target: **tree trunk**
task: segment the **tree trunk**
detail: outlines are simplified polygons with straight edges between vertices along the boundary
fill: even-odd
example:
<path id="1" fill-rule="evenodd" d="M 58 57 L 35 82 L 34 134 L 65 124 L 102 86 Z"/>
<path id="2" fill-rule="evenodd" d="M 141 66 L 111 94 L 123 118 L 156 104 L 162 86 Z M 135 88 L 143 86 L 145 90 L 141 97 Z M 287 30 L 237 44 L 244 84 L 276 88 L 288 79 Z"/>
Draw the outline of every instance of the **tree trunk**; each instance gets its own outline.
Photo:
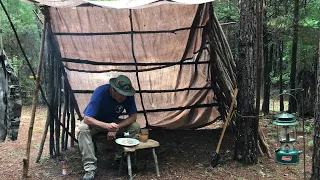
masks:
<path id="1" fill-rule="evenodd" d="M 260 113 L 261 89 L 262 73 L 263 53 L 263 32 L 262 19 L 261 19 L 263 15 L 262 14 L 263 11 L 262 10 L 263 3 L 257 0 L 256 3 L 256 47 L 255 51 L 256 63 L 256 100 L 255 113 L 258 118 Z M 257 126 L 260 124 L 258 123 L 256 123 Z M 255 127 L 257 128 L 258 130 L 258 127 Z"/>
<path id="2" fill-rule="evenodd" d="M 293 35 L 292 52 L 291 67 L 290 80 L 290 84 L 291 94 L 295 97 L 290 96 L 289 101 L 289 107 L 288 112 L 291 113 L 296 112 L 297 110 L 297 103 L 295 99 L 296 94 L 294 89 L 296 88 L 295 84 L 296 78 L 296 70 L 297 54 L 298 36 L 298 32 L 299 26 L 298 21 L 299 23 L 299 0 L 295 0 L 294 9 L 294 14 L 293 31 Z"/>
<path id="3" fill-rule="evenodd" d="M 320 65 L 319 67 L 320 61 L 320 39 L 319 42 L 318 57 L 317 76 L 317 93 L 316 100 L 317 98 L 315 109 L 316 107 L 316 114 L 314 122 L 314 140 L 313 138 L 314 147 L 312 161 L 312 172 L 311 179 L 316 180 L 318 180 L 320 176 Z"/>
<path id="4" fill-rule="evenodd" d="M 263 103 L 262 110 L 264 113 L 265 114 L 269 114 L 270 94 L 270 89 L 271 79 L 270 77 L 272 69 L 273 54 L 274 44 L 272 43 L 269 49 L 269 57 L 265 60 L 264 77 L 264 99 Z"/>
<path id="5" fill-rule="evenodd" d="M 253 0 L 245 0 L 240 2 L 240 26 L 239 49 L 239 58 L 237 68 L 238 81 L 239 93 L 237 104 L 238 110 L 240 116 L 237 117 L 236 122 L 237 127 L 236 132 L 237 135 L 235 145 L 235 159 L 244 164 L 252 164 L 257 163 L 258 159 L 257 138 L 258 132 L 257 125 L 258 121 L 255 115 L 254 104 L 254 93 L 255 65 L 256 62 L 254 58 L 254 39 L 255 29 L 254 14 L 254 4 Z"/>
<path id="6" fill-rule="evenodd" d="M 282 93 L 283 91 L 283 74 L 282 70 L 283 58 L 283 41 L 280 41 L 279 44 L 279 72 L 280 78 L 279 78 L 280 100 L 280 111 L 284 111 L 284 102 Z"/>
<path id="7" fill-rule="evenodd" d="M 265 82 L 267 78 L 266 77 L 266 67 L 268 60 L 268 45 L 270 41 L 271 34 L 269 32 L 268 34 L 267 17 L 267 11 L 265 7 L 263 10 L 263 17 L 264 15 L 263 22 L 263 40 L 264 58 L 264 69 L 263 67 L 264 73 L 263 72 L 264 89 L 263 87 L 264 92 L 263 97 L 262 112 L 266 114 L 265 109 L 266 109 L 265 105 L 266 101 L 265 88 Z M 264 3 L 266 3 L 265 0 Z M 266 7 L 266 4 L 265 5 Z"/>

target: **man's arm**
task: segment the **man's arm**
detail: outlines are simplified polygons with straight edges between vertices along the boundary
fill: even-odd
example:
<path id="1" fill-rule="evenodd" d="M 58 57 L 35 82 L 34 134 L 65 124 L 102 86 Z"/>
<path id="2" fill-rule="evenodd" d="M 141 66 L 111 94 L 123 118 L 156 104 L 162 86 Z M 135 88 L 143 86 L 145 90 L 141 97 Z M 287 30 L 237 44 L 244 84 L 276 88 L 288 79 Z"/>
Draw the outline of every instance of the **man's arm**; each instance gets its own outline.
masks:
<path id="1" fill-rule="evenodd" d="M 125 127 L 135 122 L 137 118 L 137 114 L 133 114 L 131 115 L 127 118 L 123 120 L 118 124 L 117 123 L 118 127 L 119 128 Z M 107 138 L 109 141 L 112 140 L 116 139 L 116 137 L 117 131 L 109 131 L 107 137 Z"/>
<path id="2" fill-rule="evenodd" d="M 119 127 L 120 126 L 115 123 L 106 123 L 95 119 L 95 118 L 87 116 L 85 116 L 84 119 L 84 123 L 85 123 L 89 126 L 94 126 L 100 128 L 105 129 L 109 131 L 118 131 Z"/>
<path id="3" fill-rule="evenodd" d="M 119 128 L 125 127 L 135 122 L 137 118 L 137 114 L 131 114 L 129 117 L 123 120 L 118 124 Z"/>

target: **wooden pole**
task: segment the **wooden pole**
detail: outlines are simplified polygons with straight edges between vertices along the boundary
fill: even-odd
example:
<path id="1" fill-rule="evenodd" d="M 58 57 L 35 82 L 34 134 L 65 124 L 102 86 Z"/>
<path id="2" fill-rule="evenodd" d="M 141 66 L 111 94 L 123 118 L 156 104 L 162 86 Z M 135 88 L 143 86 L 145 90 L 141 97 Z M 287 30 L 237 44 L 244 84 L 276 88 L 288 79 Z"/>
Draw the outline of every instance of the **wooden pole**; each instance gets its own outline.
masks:
<path id="1" fill-rule="evenodd" d="M 56 113 L 55 113 L 57 118 L 55 122 L 55 138 L 56 144 L 55 148 L 56 150 L 56 154 L 54 155 L 59 156 L 60 154 L 60 128 L 61 110 L 61 92 L 60 87 L 61 79 L 60 66 L 58 62 L 56 66 L 57 70 L 56 77 L 57 78 L 56 85 L 57 83 L 56 90 L 56 109 Z"/>
<path id="2" fill-rule="evenodd" d="M 41 65 L 42 63 L 44 46 L 46 33 L 46 18 L 45 18 L 42 31 L 41 43 L 39 57 L 39 62 L 35 79 L 35 88 L 33 94 L 32 110 L 31 114 L 31 118 L 29 127 L 27 145 L 26 154 L 26 158 L 23 159 L 23 177 L 27 177 L 28 175 L 29 164 L 30 158 L 30 152 L 32 136 L 34 123 L 35 117 L 36 108 L 38 99 L 38 94 L 40 83 L 40 79 Z"/>
<path id="3" fill-rule="evenodd" d="M 55 60 L 53 56 L 51 56 L 50 63 L 50 67 L 51 67 L 50 71 L 50 75 L 48 76 L 52 77 L 49 79 L 53 79 L 50 82 L 50 88 L 51 97 L 50 101 L 51 109 L 49 113 L 50 113 L 49 120 L 50 131 L 49 136 L 49 149 L 50 157 L 52 157 L 55 155 L 54 144 L 54 126 L 55 106 L 55 90 L 54 86 L 55 64 Z"/>
<path id="4" fill-rule="evenodd" d="M 71 92 L 69 92 L 68 95 L 68 103 L 69 101 L 67 112 L 67 120 L 66 125 L 67 123 L 66 129 L 66 133 L 70 132 L 69 131 L 70 121 L 70 114 L 71 98 Z M 66 134 L 65 141 L 65 147 L 64 147 L 66 151 L 68 148 L 68 134 Z"/>
<path id="5" fill-rule="evenodd" d="M 66 116 L 68 100 L 67 101 L 68 94 L 65 83 L 63 80 L 64 87 L 63 85 L 64 92 L 63 90 L 64 94 L 63 92 L 64 98 L 64 102 L 63 100 L 64 106 L 62 118 L 62 122 L 63 126 L 61 136 L 62 134 L 61 143 L 61 150 L 63 151 L 65 150 L 64 145 L 66 131 L 65 130 Z M 64 76 L 63 78 L 65 78 Z"/>
<path id="6" fill-rule="evenodd" d="M 75 136 L 75 116 L 74 107 L 74 103 L 71 99 L 71 104 L 70 108 L 71 106 L 70 112 L 71 110 L 71 134 L 74 138 Z M 73 147 L 74 145 L 74 139 L 71 138 L 71 142 L 70 146 Z"/>
<path id="7" fill-rule="evenodd" d="M 36 163 L 39 163 L 40 159 L 41 158 L 44 146 L 48 131 L 49 125 L 50 120 L 52 115 L 51 115 L 49 107 L 47 109 L 47 114 L 46 123 L 44 129 L 44 130 L 41 141 L 40 146 L 36 160 Z M 53 94 L 52 96 L 53 83 L 54 82 L 50 81 L 49 85 L 48 84 L 47 88 L 49 103 L 52 102 Z M 48 66 L 50 62 L 52 56 L 49 54 L 47 54 L 47 62 Z M 49 50 L 50 47 L 51 46 L 47 46 Z M 50 104 L 50 106 L 51 108 L 53 104 Z M 49 89 L 48 87 L 50 85 Z M 45 63 L 44 61 L 43 63 Z M 51 77 L 50 75 L 49 77 Z"/>

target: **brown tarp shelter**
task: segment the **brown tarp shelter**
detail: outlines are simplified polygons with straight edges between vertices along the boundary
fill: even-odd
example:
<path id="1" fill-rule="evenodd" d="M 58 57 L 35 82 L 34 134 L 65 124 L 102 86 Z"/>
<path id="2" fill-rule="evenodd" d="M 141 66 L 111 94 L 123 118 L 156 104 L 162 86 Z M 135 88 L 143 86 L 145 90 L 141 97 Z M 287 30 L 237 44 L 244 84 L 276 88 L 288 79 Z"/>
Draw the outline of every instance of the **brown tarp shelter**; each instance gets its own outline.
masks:
<path id="1" fill-rule="evenodd" d="M 132 80 L 134 87 L 137 91 L 135 98 L 138 110 L 138 122 L 143 126 L 159 127 L 171 129 L 184 129 L 201 127 L 211 123 L 224 114 L 231 102 L 233 90 L 236 86 L 235 73 L 235 64 L 222 30 L 214 13 L 212 3 L 194 4 L 181 4 L 176 2 L 158 1 L 134 8 L 114 8 L 97 6 L 81 0 L 32 0 L 47 6 L 43 12 L 49 21 L 48 31 L 51 42 L 52 53 L 57 62 L 62 62 L 65 73 L 65 77 L 68 81 L 80 116 L 88 103 L 92 93 L 95 88 L 108 82 L 110 78 L 123 74 L 127 76 Z"/>

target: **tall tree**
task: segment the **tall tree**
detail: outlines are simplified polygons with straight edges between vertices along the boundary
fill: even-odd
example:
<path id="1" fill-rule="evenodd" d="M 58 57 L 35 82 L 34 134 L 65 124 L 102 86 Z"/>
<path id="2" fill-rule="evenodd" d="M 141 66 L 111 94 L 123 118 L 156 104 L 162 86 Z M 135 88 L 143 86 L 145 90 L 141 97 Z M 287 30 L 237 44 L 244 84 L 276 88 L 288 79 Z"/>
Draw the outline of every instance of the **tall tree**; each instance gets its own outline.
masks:
<path id="1" fill-rule="evenodd" d="M 265 7 L 263 10 L 263 17 L 264 15 L 263 22 L 263 39 L 264 57 L 264 70 L 263 68 L 264 74 L 263 72 L 264 85 L 263 92 L 264 90 L 263 97 L 262 111 L 264 114 L 268 114 L 269 112 L 269 97 L 268 99 L 267 94 L 268 90 L 270 93 L 270 88 L 268 89 L 266 84 L 268 77 L 267 77 L 268 75 L 270 80 L 270 78 L 268 69 L 268 65 L 267 65 L 269 60 L 268 55 L 268 47 L 269 41 L 271 34 L 269 33 L 268 32 L 267 19 L 268 21 L 267 15 L 267 11 Z"/>
<path id="2" fill-rule="evenodd" d="M 295 83 L 296 79 L 296 72 L 297 66 L 296 68 L 297 61 L 297 57 L 298 41 L 298 37 L 299 23 L 298 25 L 299 19 L 299 0 L 295 0 L 294 7 L 294 12 L 293 31 L 293 38 L 292 47 L 291 66 L 290 81 L 290 85 L 291 93 L 293 96 L 290 96 L 289 101 L 289 107 L 288 111 L 291 112 L 296 112 L 297 110 L 297 103 L 295 99 L 295 90 L 294 90 L 296 87 Z"/>
<path id="3" fill-rule="evenodd" d="M 237 64 L 237 72 L 239 92 L 237 104 L 239 115 L 236 120 L 236 134 L 237 134 L 235 146 L 235 159 L 244 164 L 252 164 L 256 163 L 258 159 L 257 152 L 258 152 L 257 145 L 258 125 L 257 127 L 258 120 L 256 119 L 254 107 L 255 77 L 255 68 L 254 47 L 255 43 L 254 40 L 255 28 L 254 13 L 255 6 L 254 0 L 244 0 L 240 2 L 240 18 L 239 23 L 240 27 L 239 38 L 239 58 Z"/>
<path id="4" fill-rule="evenodd" d="M 263 103 L 262 110 L 265 114 L 269 114 L 270 95 L 271 81 L 271 73 L 272 69 L 273 55 L 274 45 L 273 42 L 270 46 L 270 48 L 265 48 L 268 49 L 269 49 L 269 54 L 265 55 L 268 56 L 265 60 L 264 75 L 264 98 Z M 267 50 L 266 52 L 268 52 Z"/>
<path id="5" fill-rule="evenodd" d="M 315 180 L 318 179 L 319 179 L 320 175 L 320 38 L 319 41 L 318 57 L 317 76 L 317 86 L 316 105 L 316 116 L 314 122 L 314 140 L 313 138 L 314 148 L 312 160 L 312 172 L 311 179 Z"/>
<path id="6" fill-rule="evenodd" d="M 283 64 L 283 41 L 279 41 L 279 45 L 278 49 L 279 53 L 279 86 L 280 102 L 280 111 L 284 111 L 284 101 L 282 93 L 283 93 L 283 68 L 282 70 Z"/>

